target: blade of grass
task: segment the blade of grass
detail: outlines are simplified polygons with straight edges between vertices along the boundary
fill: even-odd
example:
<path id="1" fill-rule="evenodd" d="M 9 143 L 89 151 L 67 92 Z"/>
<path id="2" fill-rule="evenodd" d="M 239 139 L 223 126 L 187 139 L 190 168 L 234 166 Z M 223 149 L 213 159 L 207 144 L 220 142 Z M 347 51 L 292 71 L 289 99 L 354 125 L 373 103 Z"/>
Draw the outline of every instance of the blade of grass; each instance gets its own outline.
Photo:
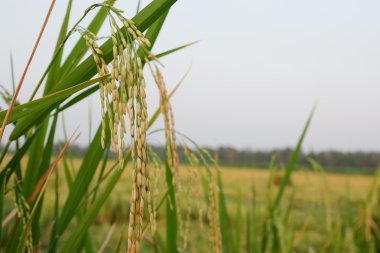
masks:
<path id="1" fill-rule="evenodd" d="M 235 252 L 235 249 L 232 235 L 231 230 L 231 224 L 227 209 L 227 203 L 226 205 L 225 195 L 223 190 L 223 186 L 221 177 L 220 172 L 217 175 L 217 180 L 219 191 L 219 208 L 220 226 L 222 241 L 223 252 Z"/>
<path id="2" fill-rule="evenodd" d="M 58 117 L 56 116 L 53 120 L 48 137 L 42 156 L 41 164 L 36 172 L 37 176 L 37 178 L 40 178 L 46 171 L 49 167 L 50 162 L 51 160 L 52 152 L 54 145 L 54 137 L 55 137 L 57 121 Z M 39 225 L 41 214 L 42 206 L 44 199 L 44 197 L 42 197 L 38 205 L 39 205 L 36 210 L 35 218 L 32 223 L 32 227 L 31 231 L 33 240 L 33 244 L 34 246 L 38 245 L 39 241 L 39 236 L 40 232 Z"/>
<path id="3" fill-rule="evenodd" d="M 61 213 L 58 233 L 59 236 L 63 234 L 64 231 L 75 214 L 78 206 L 82 199 L 85 194 L 98 166 L 101 159 L 104 151 L 101 146 L 101 126 L 96 133 L 90 146 L 83 160 L 78 173 L 75 178 L 68 196 L 64 205 Z M 106 131 L 106 139 L 105 143 L 109 143 L 109 131 Z"/>
<path id="4" fill-rule="evenodd" d="M 251 212 L 251 208 L 248 207 L 246 214 L 246 252 L 248 253 L 252 252 L 253 247 L 252 244 L 251 237 L 252 239 L 251 230 L 252 225 L 251 220 L 252 213 Z"/>
<path id="5" fill-rule="evenodd" d="M 55 170 L 55 178 L 54 187 L 55 199 L 54 210 L 53 214 L 54 220 L 53 228 L 52 229 L 50 238 L 50 242 L 54 241 L 55 236 L 56 237 L 58 230 L 58 225 L 57 227 L 59 216 L 60 204 L 59 191 L 60 193 L 59 184 L 59 169 Z M 56 247 L 49 249 L 49 253 L 55 253 L 56 251 Z"/>
<path id="6" fill-rule="evenodd" d="M 99 196 L 93 204 L 88 210 L 85 214 L 85 216 L 81 219 L 80 223 L 76 225 L 68 239 L 66 241 L 61 251 L 59 252 L 66 253 L 70 253 L 75 251 L 76 247 L 80 241 L 90 225 L 93 221 L 101 208 L 103 207 L 105 202 L 108 198 L 114 188 L 120 177 L 122 173 L 122 170 L 114 170 L 110 178 L 105 187 L 105 189 Z"/>
<path id="7" fill-rule="evenodd" d="M 241 192 L 239 191 L 237 200 L 236 213 L 236 225 L 235 232 L 236 230 L 235 237 L 235 251 L 238 253 L 240 252 L 241 242 L 241 232 L 242 234 L 241 227 L 242 220 L 241 215 Z"/>
<path id="8" fill-rule="evenodd" d="M 66 13 L 63 21 L 61 27 L 59 35 L 57 40 L 56 45 L 54 52 L 55 53 L 59 52 L 55 60 L 54 60 L 48 75 L 44 91 L 44 95 L 49 90 L 52 84 L 57 82 L 59 73 L 60 71 L 60 67 L 63 53 L 63 47 L 61 51 L 60 49 L 61 45 L 63 46 L 64 39 L 65 39 L 68 28 L 69 19 L 71 11 L 72 4 L 72 0 L 69 0 L 68 3 Z"/>
<path id="9" fill-rule="evenodd" d="M 76 85 L 70 88 L 60 91 L 26 103 L 20 105 L 16 107 L 12 110 L 12 114 L 9 118 L 7 124 L 12 123 L 16 121 L 25 116 L 29 115 L 34 112 L 38 111 L 42 111 L 50 105 L 52 105 L 58 102 L 61 102 L 78 91 L 79 91 L 92 85 L 108 78 L 108 75 L 103 77 L 95 78 Z M 5 116 L 8 111 L 2 111 L 0 114 L 0 122 L 3 123 L 5 118 Z"/>
<path id="10" fill-rule="evenodd" d="M 170 167 L 167 161 L 166 161 L 165 165 L 166 171 L 166 182 L 169 190 L 169 194 L 168 198 L 166 202 L 166 239 L 167 253 L 176 253 L 178 252 L 177 247 L 177 232 L 178 234 L 177 228 L 178 230 L 177 210 L 175 196 L 175 192 L 174 187 L 171 187 L 173 183 L 173 175 Z"/>
<path id="11" fill-rule="evenodd" d="M 0 174 L 0 184 L 7 184 L 8 181 L 11 176 L 15 171 L 18 163 L 20 162 L 22 158 L 26 153 L 29 149 L 30 145 L 34 142 L 33 141 L 38 134 L 40 129 L 37 129 L 35 133 L 30 137 L 26 140 L 22 147 L 14 154 L 12 158 L 3 168 Z M 1 193 L 4 194 L 3 188 L 1 188 Z"/>
<path id="12" fill-rule="evenodd" d="M 58 163 L 59 161 L 65 153 L 71 143 L 73 139 L 71 138 L 69 142 L 67 142 L 60 152 L 60 153 L 56 159 L 51 163 L 48 169 L 45 174 L 41 177 L 37 185 L 30 198 L 34 199 L 33 198 L 34 195 L 38 193 L 37 199 L 35 204 L 31 212 L 27 222 L 24 227 L 21 234 L 20 241 L 17 248 L 17 253 L 21 253 L 25 252 L 26 245 L 27 241 L 27 237 L 35 215 L 37 208 L 38 204 L 41 200 L 44 193 L 46 189 L 47 183 L 54 169 Z"/>
<path id="13" fill-rule="evenodd" d="M 272 208 L 272 212 L 274 212 L 278 207 L 281 201 L 284 192 L 289 182 L 291 174 L 293 171 L 296 165 L 297 160 L 301 150 L 302 144 L 306 135 L 307 131 L 309 127 L 316 107 L 314 106 L 305 125 L 305 126 L 299 139 L 295 149 L 292 154 L 290 159 L 286 167 L 286 169 L 284 177 L 282 180 L 278 191 L 273 205 Z"/>
<path id="14" fill-rule="evenodd" d="M 22 191 L 24 196 L 27 197 L 34 187 L 38 179 L 38 170 L 40 165 L 42 161 L 42 156 L 44 148 L 44 144 L 46 132 L 47 132 L 48 124 L 42 124 L 40 130 L 38 134 L 34 140 L 29 150 L 28 155 L 28 160 L 27 165 L 25 171 L 23 183 L 22 187 L 23 189 Z"/>
<path id="15" fill-rule="evenodd" d="M 159 53 L 156 55 L 154 56 L 157 58 L 161 58 L 165 56 L 169 55 L 173 53 L 181 50 L 191 46 L 198 43 L 200 41 L 194 41 L 196 42 L 192 42 L 175 48 Z"/>

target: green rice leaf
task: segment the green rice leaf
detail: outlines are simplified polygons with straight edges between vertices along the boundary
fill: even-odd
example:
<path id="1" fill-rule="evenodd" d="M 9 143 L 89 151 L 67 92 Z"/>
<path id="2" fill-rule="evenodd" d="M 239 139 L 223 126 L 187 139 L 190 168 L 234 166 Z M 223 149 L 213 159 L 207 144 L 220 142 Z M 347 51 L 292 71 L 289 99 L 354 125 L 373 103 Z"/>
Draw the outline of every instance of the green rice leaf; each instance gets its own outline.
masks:
<path id="1" fill-rule="evenodd" d="M 75 216 L 77 208 L 85 195 L 88 189 L 90 183 L 97 169 L 103 155 L 104 151 L 101 146 L 101 132 L 103 128 L 99 127 L 87 152 L 83 160 L 78 173 L 75 178 L 74 182 L 72 184 L 70 192 L 64 205 L 62 211 L 60 218 L 58 233 L 59 236 L 63 234 L 72 218 Z M 110 142 L 109 141 L 109 131 L 106 131 L 106 143 Z"/>
<path id="2" fill-rule="evenodd" d="M 174 187 L 171 187 L 173 183 L 173 175 L 170 167 L 167 161 L 166 162 L 165 166 L 166 170 L 166 181 L 168 188 L 169 193 L 168 197 L 166 201 L 166 241 L 167 253 L 178 253 L 177 244 L 178 223 L 177 216 L 177 210 L 175 196 L 175 192 Z"/>
<path id="3" fill-rule="evenodd" d="M 272 212 L 274 212 L 278 207 L 281 201 L 284 192 L 289 182 L 291 174 L 295 168 L 298 157 L 301 151 L 302 144 L 303 142 L 309 127 L 315 110 L 315 106 L 314 106 L 310 114 L 299 139 L 295 149 L 292 154 L 290 159 L 286 167 L 286 169 L 284 177 L 281 183 L 272 208 Z"/>
<path id="4" fill-rule="evenodd" d="M 20 105 L 13 108 L 8 121 L 7 124 L 13 123 L 21 118 L 31 114 L 38 111 L 42 111 L 51 105 L 55 104 L 63 101 L 75 93 L 83 89 L 88 87 L 93 84 L 97 83 L 100 81 L 105 80 L 108 76 L 103 77 L 95 78 L 76 85 L 64 90 L 45 96 L 39 99 L 34 100 Z M 0 123 L 2 123 L 6 114 L 7 110 L 3 110 L 5 111 L 0 112 Z"/>
<path id="5" fill-rule="evenodd" d="M 45 88 L 44 95 L 48 91 L 53 84 L 56 83 L 59 77 L 60 68 L 63 51 L 63 49 L 62 49 L 54 61 L 49 72 L 46 83 Z M 71 11 L 72 4 L 72 0 L 69 0 L 68 3 L 66 13 L 62 24 L 61 27 L 54 52 L 55 53 L 58 51 L 66 36 L 67 31 L 68 27 L 69 19 Z"/>
<path id="6" fill-rule="evenodd" d="M 91 224 L 94 220 L 99 211 L 104 205 L 105 201 L 106 201 L 119 180 L 123 170 L 114 170 L 104 190 L 98 197 L 91 207 L 87 211 L 80 221 L 75 227 L 69 237 L 65 242 L 64 246 L 60 252 L 65 253 L 69 253 L 74 252 L 80 242 Z"/>
<path id="7" fill-rule="evenodd" d="M 217 180 L 219 191 L 219 211 L 220 227 L 222 239 L 222 242 L 223 252 L 235 252 L 235 250 L 232 233 L 231 232 L 231 222 L 228 214 L 226 201 L 223 189 L 223 186 L 220 173 L 219 171 L 217 175 Z"/>

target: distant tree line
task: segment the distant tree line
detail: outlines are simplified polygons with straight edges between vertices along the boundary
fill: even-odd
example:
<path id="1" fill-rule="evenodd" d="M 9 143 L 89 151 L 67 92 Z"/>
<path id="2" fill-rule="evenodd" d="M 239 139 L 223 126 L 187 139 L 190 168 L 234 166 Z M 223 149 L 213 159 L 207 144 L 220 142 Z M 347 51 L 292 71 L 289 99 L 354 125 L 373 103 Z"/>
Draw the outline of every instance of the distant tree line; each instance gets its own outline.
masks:
<path id="1" fill-rule="evenodd" d="M 380 152 L 348 152 L 336 151 L 330 150 L 332 151 L 308 152 L 307 153 L 301 152 L 298 162 L 299 167 L 300 166 L 310 167 L 310 159 L 314 160 L 326 170 L 373 172 L 380 166 Z M 230 147 L 220 147 L 209 151 L 215 154 L 221 164 L 236 166 L 252 166 L 267 167 L 272 159 L 280 166 L 285 166 L 293 151 L 291 148 L 277 149 L 269 151 L 260 151 L 240 150 Z"/>
<path id="2" fill-rule="evenodd" d="M 310 159 L 314 160 L 326 170 L 346 172 L 351 171 L 367 173 L 373 172 L 380 166 L 380 152 L 353 152 L 331 151 L 322 151 L 320 152 L 313 152 L 301 153 L 298 162 L 298 167 L 310 167 Z M 292 153 L 292 149 L 288 148 L 280 149 L 276 149 L 269 151 L 238 150 L 232 147 L 221 147 L 217 148 L 206 148 L 210 153 L 220 164 L 225 166 L 250 167 L 267 168 L 273 158 L 277 167 L 284 167 L 286 164 Z M 82 147 L 78 145 L 72 145 L 69 151 L 70 155 L 78 157 L 84 156 L 86 152 L 86 147 Z M 153 146 L 152 148 L 161 158 L 165 158 L 165 147 Z M 187 162 L 182 147 L 179 147 L 179 155 L 181 162 L 185 163 Z M 59 143 L 55 145 L 55 152 L 58 153 L 63 143 Z M 111 158 L 116 158 L 115 154 L 111 153 Z"/>

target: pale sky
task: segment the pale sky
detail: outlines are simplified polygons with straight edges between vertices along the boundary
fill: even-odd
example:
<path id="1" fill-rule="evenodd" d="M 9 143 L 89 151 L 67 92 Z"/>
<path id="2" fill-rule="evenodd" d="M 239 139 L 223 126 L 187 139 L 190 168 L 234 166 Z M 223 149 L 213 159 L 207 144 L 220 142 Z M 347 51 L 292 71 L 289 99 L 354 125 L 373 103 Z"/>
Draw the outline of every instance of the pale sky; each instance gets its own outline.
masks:
<path id="1" fill-rule="evenodd" d="M 174 5 L 167 19 L 160 37 L 154 49 L 155 54 L 200 39 L 198 44 L 161 60 L 165 66 L 164 72 L 168 88 L 172 88 L 191 66 L 190 73 L 172 101 L 177 129 L 203 145 L 211 146 L 228 145 L 239 148 L 266 149 L 294 146 L 313 105 L 318 100 L 318 107 L 304 146 L 306 150 L 380 150 L 380 0 L 320 0 L 316 1 L 294 0 L 281 1 L 257 0 L 181 0 Z M 51 1 L 10 1 L 0 0 L 0 25 L 1 29 L 0 56 L 0 83 L 11 88 L 9 53 L 13 54 L 15 66 L 16 81 L 18 81 L 28 58 Z M 49 62 L 67 4 L 65 0 L 58 0 L 25 81 L 19 97 L 22 102 L 26 101 Z M 78 143 L 84 145 L 88 144 L 88 105 L 92 104 L 93 132 L 100 119 L 99 98 L 97 94 L 65 113 L 69 134 L 79 127 L 81 134 Z M 71 25 L 82 15 L 84 9 L 96 1 L 74 0 Z M 125 10 L 128 17 L 132 17 L 135 12 L 135 1 L 117 1 L 116 6 Z M 158 101 L 154 83 L 149 82 L 149 94 L 151 112 L 157 107 Z M 68 46 L 72 45 L 79 36 L 75 35 L 69 41 Z M 63 138 L 62 129 L 60 125 L 57 140 Z M 100 33 L 107 35 L 107 25 Z M 151 137 L 152 144 L 161 137 Z M 161 128 L 162 124 L 158 124 L 153 129 Z"/>

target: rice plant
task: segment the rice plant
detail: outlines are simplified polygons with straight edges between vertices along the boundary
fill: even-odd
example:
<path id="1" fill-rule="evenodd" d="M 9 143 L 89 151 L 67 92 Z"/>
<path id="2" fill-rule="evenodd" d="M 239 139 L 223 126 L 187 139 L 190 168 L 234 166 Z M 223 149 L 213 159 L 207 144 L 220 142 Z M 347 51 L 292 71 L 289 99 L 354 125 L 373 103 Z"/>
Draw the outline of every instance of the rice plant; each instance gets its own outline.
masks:
<path id="1" fill-rule="evenodd" d="M 379 173 L 375 176 L 367 195 L 354 203 L 349 194 L 335 202 L 330 199 L 331 188 L 322 169 L 317 162 L 310 160 L 310 166 L 323 183 L 321 198 L 315 201 L 310 195 L 306 211 L 300 212 L 297 200 L 299 193 L 292 180 L 305 137 L 314 113 L 313 109 L 282 175 L 278 176 L 275 157 L 270 165 L 268 178 L 264 188 L 253 183 L 249 191 L 239 191 L 239 183 L 235 181 L 232 195 L 223 179 L 224 169 L 219 167 L 215 157 L 186 136 L 178 132 L 175 125 L 175 110 L 169 101 L 177 89 L 169 92 L 162 70 L 161 57 L 177 52 L 193 44 L 188 44 L 162 52 L 155 52 L 154 47 L 169 11 L 175 0 L 154 0 L 132 18 L 125 17 L 126 10 L 119 10 L 112 0 L 90 5 L 73 27 L 68 27 L 73 2 L 69 0 L 52 58 L 27 102 L 18 102 L 17 97 L 55 2 L 53 0 L 37 41 L 18 85 L 11 92 L 4 88 L 0 95 L 9 108 L 0 112 L 2 150 L 0 158 L 0 214 L 2 223 L 0 230 L 0 249 L 4 252 L 205 252 L 250 252 L 380 252 L 380 218 Z M 77 139 L 78 133 L 65 133 L 66 141 L 58 153 L 53 153 L 58 124 L 64 123 L 64 112 L 99 91 L 98 100 L 101 106 L 101 120 L 83 158 L 79 160 L 70 155 L 70 147 Z M 147 81 L 143 69 L 148 69 L 160 98 L 159 105 L 148 105 L 146 91 Z M 165 155 L 160 157 L 149 144 L 148 136 L 152 134 L 163 134 L 165 141 L 164 145 Z M 101 27 L 107 27 L 108 37 L 104 42 L 97 37 Z M 80 38 L 71 49 L 65 43 L 73 39 L 72 34 L 79 34 Z M 164 130 L 152 131 L 152 126 L 159 120 L 163 120 Z M 82 21 L 95 13 L 89 25 L 83 28 Z M 148 108 L 157 107 L 154 114 L 148 116 Z M 11 132 L 7 139 L 3 135 L 6 126 Z M 63 50 L 68 51 L 66 59 L 62 55 Z M 179 148 L 183 151 L 183 160 L 180 155 Z M 36 99 L 39 90 L 43 95 Z"/>

